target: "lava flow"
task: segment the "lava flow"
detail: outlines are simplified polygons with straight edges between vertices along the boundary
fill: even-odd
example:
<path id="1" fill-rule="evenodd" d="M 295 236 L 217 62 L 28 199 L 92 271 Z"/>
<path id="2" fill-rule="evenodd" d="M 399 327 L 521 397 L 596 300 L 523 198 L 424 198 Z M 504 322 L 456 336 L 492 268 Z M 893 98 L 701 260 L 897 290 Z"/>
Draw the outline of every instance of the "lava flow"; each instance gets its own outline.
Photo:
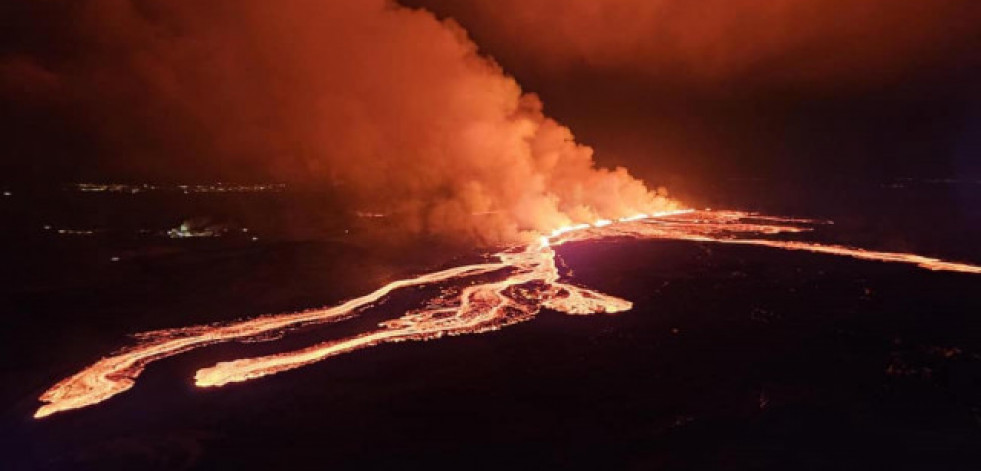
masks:
<path id="1" fill-rule="evenodd" d="M 218 363 L 195 373 L 196 386 L 215 387 L 261 377 L 307 365 L 340 354 L 389 342 L 436 339 L 442 336 L 486 332 L 531 319 L 543 308 L 573 314 L 614 313 L 629 310 L 633 305 L 629 301 L 563 282 L 555 263 L 555 246 L 566 242 L 616 237 L 638 239 L 667 239 L 751 245 L 853 257 L 866 260 L 907 263 L 934 270 L 981 274 L 981 267 L 905 253 L 879 252 L 836 245 L 760 238 L 780 234 L 802 233 L 825 221 L 771 217 L 735 211 L 680 211 L 646 214 L 561 228 L 524 247 L 506 250 L 495 255 L 497 261 L 468 265 L 394 281 L 368 294 L 329 308 L 266 316 L 240 322 L 153 331 L 136 335 L 137 345 L 123 349 L 54 385 L 39 398 L 44 403 L 33 416 L 40 418 L 58 412 L 94 405 L 131 388 L 142 371 L 152 362 L 200 347 L 231 341 L 268 341 L 294 327 L 342 321 L 377 303 L 395 290 L 430 284 L 449 284 L 442 294 L 398 318 L 383 322 L 375 330 L 289 352 Z"/>

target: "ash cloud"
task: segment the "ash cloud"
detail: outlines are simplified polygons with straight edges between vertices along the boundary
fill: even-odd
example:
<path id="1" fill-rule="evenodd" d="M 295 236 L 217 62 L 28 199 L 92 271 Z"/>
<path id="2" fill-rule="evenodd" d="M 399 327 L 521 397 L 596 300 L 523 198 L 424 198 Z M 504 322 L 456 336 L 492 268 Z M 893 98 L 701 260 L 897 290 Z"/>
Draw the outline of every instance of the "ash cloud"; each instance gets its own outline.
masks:
<path id="1" fill-rule="evenodd" d="M 981 4 L 972 0 L 713 0 L 688 1 L 672 0 L 477 0 L 459 3 L 448 0 L 405 0 L 459 19 L 478 39 L 478 43 L 494 51 L 506 50 L 519 61 L 534 61 L 555 77 L 581 67 L 627 73 L 642 73 L 662 80 L 715 86 L 721 83 L 738 87 L 810 89 L 849 86 L 868 86 L 903 79 L 911 74 L 931 73 L 935 69 L 978 65 L 977 49 L 981 46 Z"/>
<path id="2" fill-rule="evenodd" d="M 333 187 L 356 207 L 389 213 L 408 231 L 459 236 L 488 243 L 517 241 L 538 230 L 668 208 L 673 204 L 660 192 L 652 191 L 622 168 L 610 170 L 595 167 L 592 148 L 576 143 L 570 130 L 545 116 L 537 96 L 528 94 L 491 59 L 481 56 L 465 31 L 453 21 L 440 21 L 431 14 L 380 0 L 196 1 L 98 0 L 86 2 L 55 1 L 23 8 L 39 34 L 0 55 L 4 100 L 22 109 L 48 109 L 48 121 L 71 121 L 94 139 L 97 166 L 140 175 L 209 175 L 271 178 L 314 187 Z"/>
<path id="3" fill-rule="evenodd" d="M 627 166 L 637 175 L 667 183 L 674 194 L 695 205 L 722 206 L 744 200 L 760 204 L 791 200 L 807 193 L 792 185 L 780 194 L 759 192 L 755 185 L 739 185 L 737 180 L 816 182 L 821 178 L 869 182 L 913 176 L 972 178 L 981 174 L 981 161 L 963 149 L 977 148 L 981 101 L 981 2 L 970 0 L 603 0 L 400 0 L 458 20 L 481 47 L 505 66 L 527 89 L 541 92 L 551 115 L 575 129 L 577 137 L 603 150 L 603 158 Z M 830 199 L 813 197 L 818 207 Z"/>

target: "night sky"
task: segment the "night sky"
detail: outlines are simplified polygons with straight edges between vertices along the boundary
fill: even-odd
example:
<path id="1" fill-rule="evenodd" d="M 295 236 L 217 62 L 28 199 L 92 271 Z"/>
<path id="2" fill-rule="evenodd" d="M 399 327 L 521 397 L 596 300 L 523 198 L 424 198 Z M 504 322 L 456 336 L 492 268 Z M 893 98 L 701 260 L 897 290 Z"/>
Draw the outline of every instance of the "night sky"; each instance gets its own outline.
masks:
<path id="1" fill-rule="evenodd" d="M 4 0 L 0 5 L 0 235 L 6 269 L 0 275 L 1 346 L 0 468 L 25 469 L 420 468 L 440 464 L 453 468 L 832 469 L 978 469 L 981 414 L 981 332 L 976 327 L 981 228 L 981 0 Z"/>
<path id="2" fill-rule="evenodd" d="M 430 9 L 442 18 L 453 18 L 465 28 L 484 54 L 492 57 L 527 90 L 541 95 L 546 113 L 572 129 L 579 141 L 595 147 L 600 165 L 625 165 L 645 181 L 692 190 L 731 177 L 839 176 L 876 179 L 907 176 L 976 178 L 981 172 L 978 156 L 981 139 L 981 36 L 981 7 L 971 0 L 934 2 L 892 1 L 643 2 L 526 2 L 406 0 L 404 4 Z M 162 139 L 158 127 L 176 128 L 189 117 L 177 116 L 163 125 L 155 116 L 134 115 L 132 108 L 152 107 L 153 90 L 126 74 L 147 43 L 130 30 L 133 21 L 111 14 L 92 14 L 92 5 L 132 4 L 132 12 L 160 34 L 190 35 L 193 27 L 169 22 L 168 12 L 152 2 L 34 2 L 17 0 L 0 5 L 0 78 L 2 137 L 5 147 L 2 171 L 8 181 L 99 179 L 259 179 L 277 174 L 264 165 L 189 165 L 177 146 L 163 165 L 144 165 L 139 155 L 177 134 L 188 150 L 211 138 L 206 132 L 170 128 Z M 105 135 L 107 125 L 129 135 L 124 148 Z M 125 93 L 93 100 L 100 87 L 126 88 Z M 259 75 L 275 68 L 276 63 L 249 64 Z M 101 82 L 82 77 L 80 70 L 104 72 Z M 230 22 L 217 7 L 207 21 Z M 121 131 L 111 122 L 121 119 L 134 124 Z M 245 37 L 251 32 L 245 27 L 232 31 Z M 180 113 L 173 110 L 153 110 L 153 114 Z"/>
<path id="3" fill-rule="evenodd" d="M 542 94 L 548 111 L 576 131 L 577 137 L 618 158 L 647 176 L 663 175 L 706 184 L 726 177 L 841 176 L 861 178 L 978 176 L 981 133 L 979 92 L 981 8 L 973 2 L 858 1 L 811 0 L 805 1 L 614 2 L 596 6 L 594 2 L 532 2 L 531 13 L 521 13 L 522 2 L 456 2 L 435 0 L 414 2 L 461 21 L 485 52 L 499 60 L 528 89 Z"/>

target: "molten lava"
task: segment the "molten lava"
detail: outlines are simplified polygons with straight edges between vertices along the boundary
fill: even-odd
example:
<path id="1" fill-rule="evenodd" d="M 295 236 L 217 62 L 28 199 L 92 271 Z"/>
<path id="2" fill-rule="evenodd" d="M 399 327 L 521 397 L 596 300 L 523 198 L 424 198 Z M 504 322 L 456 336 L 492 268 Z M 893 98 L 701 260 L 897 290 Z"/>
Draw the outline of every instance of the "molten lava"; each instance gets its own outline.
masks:
<path id="1" fill-rule="evenodd" d="M 524 247 L 506 250 L 495 255 L 497 261 L 457 267 L 391 282 L 373 292 L 329 308 L 266 316 L 239 322 L 161 330 L 138 334 L 139 343 L 104 358 L 50 388 L 39 399 L 45 403 L 35 414 L 36 418 L 96 404 L 131 388 L 142 371 L 152 362 L 200 347 L 231 341 L 267 341 L 293 327 L 342 321 L 379 302 L 395 290 L 436 283 L 448 283 L 452 285 L 421 307 L 380 325 L 374 330 L 290 352 L 218 363 L 195 373 L 195 384 L 200 387 L 216 387 L 279 373 L 351 351 L 389 342 L 436 339 L 443 336 L 486 332 L 531 319 L 543 308 L 577 315 L 624 312 L 633 306 L 629 301 L 563 282 L 555 263 L 554 247 L 566 242 L 615 237 L 639 239 L 667 239 L 751 245 L 853 257 L 866 260 L 906 263 L 929 269 L 979 274 L 981 267 L 905 253 L 879 252 L 834 245 L 760 238 L 773 235 L 799 233 L 810 230 L 810 225 L 830 222 L 763 216 L 734 211 L 702 211 L 682 210 L 649 215 L 645 214 L 560 228 Z"/>

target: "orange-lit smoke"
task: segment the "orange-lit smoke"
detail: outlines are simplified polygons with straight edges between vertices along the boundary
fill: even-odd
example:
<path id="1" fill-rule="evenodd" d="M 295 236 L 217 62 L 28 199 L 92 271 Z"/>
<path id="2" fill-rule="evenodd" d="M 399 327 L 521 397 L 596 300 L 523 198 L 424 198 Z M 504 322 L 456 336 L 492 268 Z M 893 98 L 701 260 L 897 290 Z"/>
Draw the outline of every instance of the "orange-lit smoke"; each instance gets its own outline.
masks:
<path id="1" fill-rule="evenodd" d="M 977 32 L 981 24 L 981 4 L 973 0 L 694 0 L 474 0 L 466 3 L 449 0 L 407 0 L 460 20 L 490 51 L 506 51 L 510 59 L 537 65 L 532 70 L 552 72 L 557 76 L 579 67 L 631 75 L 639 73 L 664 79 L 715 84 L 720 82 L 771 85 L 777 84 L 808 88 L 820 84 L 876 83 L 912 73 L 927 72 L 934 66 L 962 65 L 963 60 L 977 61 L 976 51 L 981 45 Z"/>
<path id="2" fill-rule="evenodd" d="M 333 189 L 351 199 L 357 208 L 392 215 L 410 231 L 449 234 L 493 243 L 518 241 L 532 232 L 570 224 L 670 208 L 672 203 L 621 169 L 596 169 L 591 148 L 576 143 L 570 130 L 545 116 L 537 96 L 528 94 L 491 59 L 481 56 L 463 29 L 452 21 L 440 21 L 427 11 L 407 9 L 385 0 L 240 0 L 194 1 L 97 0 L 72 4 L 77 51 L 40 69 L 99 133 L 110 164 L 156 175 L 187 171 L 221 175 L 252 175 Z"/>

